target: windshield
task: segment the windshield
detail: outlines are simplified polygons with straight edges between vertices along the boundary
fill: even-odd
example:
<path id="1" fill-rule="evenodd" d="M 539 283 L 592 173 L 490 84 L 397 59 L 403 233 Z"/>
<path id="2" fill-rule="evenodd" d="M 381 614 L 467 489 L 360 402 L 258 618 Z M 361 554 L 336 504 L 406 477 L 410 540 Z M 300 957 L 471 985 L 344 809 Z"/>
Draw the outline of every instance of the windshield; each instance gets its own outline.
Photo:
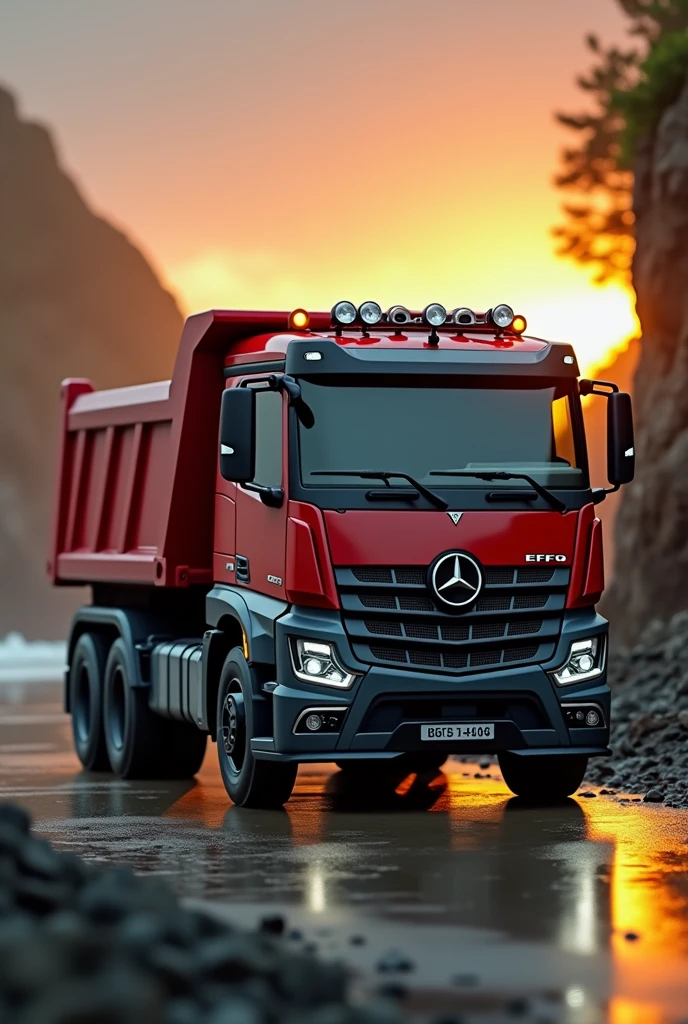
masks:
<path id="1" fill-rule="evenodd" d="M 381 470 L 406 473 L 433 487 L 485 487 L 484 481 L 437 475 L 437 470 L 474 470 L 478 473 L 496 470 L 528 474 L 546 487 L 569 489 L 586 486 L 585 474 L 577 457 L 568 393 L 552 386 L 504 387 L 410 387 L 325 384 L 301 380 L 302 396 L 314 414 L 315 424 L 310 430 L 299 424 L 302 485 L 370 487 L 370 481 L 338 478 L 337 472 Z M 489 487 L 518 487 L 518 481 L 496 480 Z"/>

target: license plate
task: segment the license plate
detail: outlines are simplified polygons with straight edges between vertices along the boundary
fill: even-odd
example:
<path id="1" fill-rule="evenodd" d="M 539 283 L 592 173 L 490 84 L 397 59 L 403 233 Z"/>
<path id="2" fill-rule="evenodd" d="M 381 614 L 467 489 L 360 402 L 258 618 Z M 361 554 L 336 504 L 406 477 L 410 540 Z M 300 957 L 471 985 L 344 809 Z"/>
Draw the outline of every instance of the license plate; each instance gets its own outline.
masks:
<path id="1" fill-rule="evenodd" d="M 426 741 L 486 740 L 494 740 L 494 724 L 452 723 L 454 724 L 421 724 L 421 740 Z"/>

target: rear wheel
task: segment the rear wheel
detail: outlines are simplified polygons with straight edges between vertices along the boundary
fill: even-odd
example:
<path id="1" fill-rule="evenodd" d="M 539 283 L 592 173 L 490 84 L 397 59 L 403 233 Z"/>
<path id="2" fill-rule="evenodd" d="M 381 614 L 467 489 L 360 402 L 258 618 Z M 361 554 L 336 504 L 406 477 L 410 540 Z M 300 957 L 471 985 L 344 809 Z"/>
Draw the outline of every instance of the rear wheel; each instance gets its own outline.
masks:
<path id="1" fill-rule="evenodd" d="M 187 779 L 193 777 L 200 768 L 205 754 L 207 736 L 190 724 L 164 718 L 149 710 L 147 690 L 131 686 L 132 671 L 128 647 L 121 637 L 112 644 L 105 671 L 104 702 L 104 731 L 108 754 L 113 770 L 119 777 L 128 779 L 169 778 Z"/>
<path id="2" fill-rule="evenodd" d="M 240 648 L 234 648 L 228 655 L 223 668 L 218 690 L 217 717 L 217 739 L 218 757 L 222 778 L 228 794 L 234 803 L 240 806 L 259 808 L 274 808 L 282 806 L 291 796 L 299 764 L 257 760 L 251 751 L 250 740 L 254 735 L 255 709 L 251 670 Z"/>
<path id="3" fill-rule="evenodd" d="M 543 803 L 562 800 L 576 792 L 583 780 L 589 759 L 583 755 L 529 756 L 520 756 L 510 752 L 499 753 L 499 763 L 504 780 L 513 793 L 529 801 Z"/>
<path id="4" fill-rule="evenodd" d="M 76 643 L 71 660 L 68 685 L 73 734 L 76 752 L 84 768 L 94 771 L 108 771 L 110 766 L 103 730 L 103 693 L 104 673 L 107 653 L 103 639 L 97 634 L 83 633 Z"/>

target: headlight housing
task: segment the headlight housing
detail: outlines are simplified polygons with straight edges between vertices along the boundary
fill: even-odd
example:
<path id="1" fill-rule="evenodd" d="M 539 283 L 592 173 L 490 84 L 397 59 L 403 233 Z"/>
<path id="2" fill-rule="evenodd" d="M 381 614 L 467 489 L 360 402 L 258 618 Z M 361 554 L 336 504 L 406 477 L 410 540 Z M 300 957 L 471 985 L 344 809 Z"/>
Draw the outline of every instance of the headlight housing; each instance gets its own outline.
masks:
<path id="1" fill-rule="evenodd" d="M 551 674 L 559 686 L 566 686 L 590 680 L 599 677 L 604 672 L 606 649 L 606 637 L 602 635 L 572 642 L 567 660 L 562 667 Z"/>
<path id="2" fill-rule="evenodd" d="M 335 647 L 330 643 L 299 638 L 292 638 L 290 644 L 291 655 L 294 673 L 298 679 L 315 684 L 331 686 L 344 689 L 350 687 L 356 678 L 356 674 L 349 671 L 342 666 L 338 659 Z"/>

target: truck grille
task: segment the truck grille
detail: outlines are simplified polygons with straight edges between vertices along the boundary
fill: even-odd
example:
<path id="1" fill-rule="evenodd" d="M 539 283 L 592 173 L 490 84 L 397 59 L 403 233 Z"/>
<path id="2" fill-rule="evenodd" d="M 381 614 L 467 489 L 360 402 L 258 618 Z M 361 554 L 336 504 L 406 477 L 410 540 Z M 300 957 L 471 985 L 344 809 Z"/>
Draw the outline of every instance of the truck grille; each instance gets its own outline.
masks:
<path id="1" fill-rule="evenodd" d="M 344 625 L 357 658 L 370 664 L 403 665 L 435 671 L 458 672 L 548 661 L 553 656 L 561 625 L 570 573 L 567 567 L 485 567 L 485 587 L 473 608 L 463 615 L 453 615 L 440 611 L 432 601 L 426 585 L 426 567 L 367 567 L 337 568 L 336 575 L 343 611 Z"/>

